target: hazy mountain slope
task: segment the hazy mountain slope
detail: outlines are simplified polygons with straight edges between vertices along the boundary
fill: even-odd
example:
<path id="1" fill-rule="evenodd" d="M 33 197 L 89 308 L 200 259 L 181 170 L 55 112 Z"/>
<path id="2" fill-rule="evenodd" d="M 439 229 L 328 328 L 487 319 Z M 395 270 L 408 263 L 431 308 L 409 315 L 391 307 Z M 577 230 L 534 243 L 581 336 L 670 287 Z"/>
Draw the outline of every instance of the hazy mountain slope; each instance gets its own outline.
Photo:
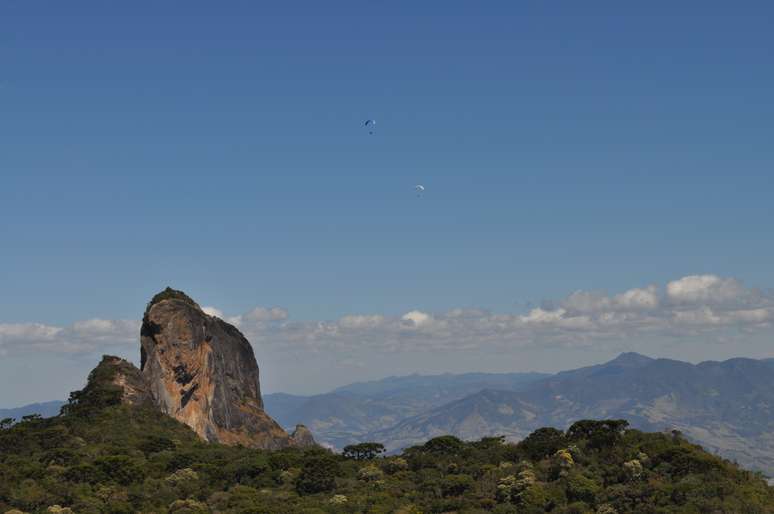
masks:
<path id="1" fill-rule="evenodd" d="M 393 427 L 371 433 L 369 437 L 393 449 L 420 442 L 441 433 L 449 433 L 469 439 L 498 434 L 518 438 L 538 427 L 548 425 L 563 428 L 581 418 L 626 418 L 636 427 L 651 430 L 678 429 L 704 446 L 745 465 L 774 475 L 774 368 L 767 362 L 745 359 L 734 359 L 723 362 L 705 362 L 697 365 L 666 359 L 655 360 L 640 356 L 625 354 L 606 364 L 561 373 L 536 383 L 522 392 L 483 391 L 400 422 Z"/>
<path id="2" fill-rule="evenodd" d="M 282 425 L 286 425 L 285 421 L 295 410 L 308 401 L 310 397 L 306 396 L 293 395 L 284 393 L 272 393 L 263 395 L 264 405 L 265 410 L 276 420 Z"/>
<path id="3" fill-rule="evenodd" d="M 377 381 L 351 384 L 337 389 L 330 393 L 306 397 L 279 393 L 264 395 L 265 408 L 282 426 L 290 427 L 300 423 L 310 428 L 318 441 L 340 448 L 351 443 L 362 441 L 366 434 L 392 426 L 404 419 L 424 413 L 434 408 L 485 389 L 523 390 L 529 385 L 550 375 L 535 373 L 514 373 L 502 374 L 471 373 L 459 375 L 449 374 L 431 376 L 415 375 L 403 377 L 391 377 Z"/>
<path id="4" fill-rule="evenodd" d="M 368 434 L 368 438 L 382 443 L 391 451 L 413 445 L 440 435 L 451 434 L 466 440 L 479 439 L 483 435 L 504 435 L 511 440 L 519 440 L 530 433 L 537 415 L 535 407 L 521 400 L 516 392 L 492 390 L 484 390 L 467 397 L 436 408 L 428 412 L 402 421 L 392 427 Z"/>
<path id="5" fill-rule="evenodd" d="M 61 407 L 66 402 L 60 401 L 48 401 L 50 402 L 36 403 L 14 408 L 0 409 L 0 419 L 11 418 L 19 420 L 24 416 L 34 414 L 38 414 L 44 417 L 50 417 L 58 415 Z"/>
<path id="6" fill-rule="evenodd" d="M 446 398 L 472 391 L 477 391 L 488 388 L 506 390 L 519 390 L 536 381 L 551 376 L 547 374 L 530 372 L 531 373 L 477 373 L 429 375 L 420 375 L 416 374 L 402 377 L 390 377 L 376 381 L 354 383 L 334 390 L 335 393 L 347 393 L 374 398 L 392 398 L 407 397 L 421 399 L 431 403 L 442 401 Z"/>
<path id="7" fill-rule="evenodd" d="M 264 395 L 265 410 L 283 426 L 290 427 L 300 424 L 306 425 L 313 433 L 317 441 L 339 448 L 351 443 L 360 441 L 368 432 L 392 425 L 405 417 L 417 413 L 406 407 L 368 398 L 332 393 L 307 397 L 278 394 Z"/>

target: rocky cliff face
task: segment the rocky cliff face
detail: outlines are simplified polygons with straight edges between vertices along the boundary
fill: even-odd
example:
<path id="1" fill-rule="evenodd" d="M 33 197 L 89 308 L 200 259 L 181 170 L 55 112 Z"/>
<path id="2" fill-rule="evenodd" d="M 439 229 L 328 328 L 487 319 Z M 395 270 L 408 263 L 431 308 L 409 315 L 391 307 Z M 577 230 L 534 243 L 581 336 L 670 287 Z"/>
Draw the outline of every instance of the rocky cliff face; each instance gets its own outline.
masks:
<path id="1" fill-rule="evenodd" d="M 141 372 L 153 401 L 163 412 L 190 426 L 201 437 L 209 441 L 268 449 L 275 449 L 289 446 L 314 444 L 313 439 L 305 437 L 292 438 L 271 418 L 264 412 L 259 383 L 259 370 L 251 345 L 238 329 L 222 320 L 204 313 L 197 303 L 181 292 L 168 289 L 154 297 L 146 309 L 141 330 Z"/>

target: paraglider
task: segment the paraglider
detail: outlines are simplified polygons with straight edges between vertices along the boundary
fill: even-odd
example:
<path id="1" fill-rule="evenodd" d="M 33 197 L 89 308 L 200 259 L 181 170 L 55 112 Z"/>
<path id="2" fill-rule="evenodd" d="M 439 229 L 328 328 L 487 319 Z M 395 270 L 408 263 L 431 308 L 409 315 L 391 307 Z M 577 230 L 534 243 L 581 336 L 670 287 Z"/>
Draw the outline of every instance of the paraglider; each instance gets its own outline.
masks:
<path id="1" fill-rule="evenodd" d="M 423 193 L 424 195 L 425 188 L 423 185 L 419 185 L 419 184 L 415 186 L 414 189 L 417 195 L 417 197 L 422 197 Z"/>
<path id="2" fill-rule="evenodd" d="M 364 122 L 364 127 L 365 127 L 369 129 L 369 135 L 373 135 L 374 133 L 374 128 L 376 124 L 376 121 L 372 119 L 369 119 Z"/>

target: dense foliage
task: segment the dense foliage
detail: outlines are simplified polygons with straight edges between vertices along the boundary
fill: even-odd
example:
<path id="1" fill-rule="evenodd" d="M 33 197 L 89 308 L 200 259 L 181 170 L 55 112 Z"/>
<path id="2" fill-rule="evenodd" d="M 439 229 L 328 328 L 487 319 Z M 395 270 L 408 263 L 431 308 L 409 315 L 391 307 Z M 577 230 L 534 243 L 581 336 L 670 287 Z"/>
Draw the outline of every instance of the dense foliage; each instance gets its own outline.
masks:
<path id="1" fill-rule="evenodd" d="M 375 444 L 349 447 L 346 457 L 322 449 L 265 451 L 203 443 L 187 427 L 151 409 L 122 405 L 111 386 L 99 386 L 107 377 L 93 377 L 87 390 L 73 394 L 64 414 L 53 419 L 28 418 L 12 426 L 5 422 L 0 428 L 0 511 L 83 513 L 196 513 L 219 512 L 250 513 L 398 512 L 403 513 L 542 513 L 774 513 L 774 489 L 767 486 L 761 477 L 711 455 L 676 434 L 650 434 L 628 429 L 625 422 L 615 420 L 578 422 L 565 432 L 550 428 L 538 430 L 519 444 L 508 444 L 498 437 L 468 443 L 451 436 L 437 437 L 398 456 L 380 457 L 381 447 Z"/>

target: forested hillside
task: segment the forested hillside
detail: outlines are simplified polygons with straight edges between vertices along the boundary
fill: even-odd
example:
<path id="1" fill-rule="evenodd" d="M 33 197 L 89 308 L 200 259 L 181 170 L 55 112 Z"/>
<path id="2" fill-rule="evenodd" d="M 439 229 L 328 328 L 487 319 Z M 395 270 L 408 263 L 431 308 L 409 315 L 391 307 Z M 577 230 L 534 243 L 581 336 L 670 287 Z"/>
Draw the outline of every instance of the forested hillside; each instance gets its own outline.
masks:
<path id="1" fill-rule="evenodd" d="M 0 512 L 154 513 L 289 513 L 354 512 L 567 513 L 774 513 L 774 492 L 760 476 L 714 456 L 687 442 L 680 434 L 647 433 L 627 428 L 626 422 L 614 420 L 577 422 L 564 432 L 550 428 L 539 429 L 517 444 L 509 444 L 496 437 L 468 443 L 451 436 L 442 436 L 406 450 L 399 456 L 383 457 L 379 443 L 348 447 L 342 456 L 319 448 L 266 451 L 204 443 L 188 427 L 152 409 L 120 404 L 120 389 L 110 384 L 109 377 L 93 377 L 86 389 L 73 394 L 62 416 L 48 419 L 28 418 L 16 425 L 4 424 L 0 433 Z"/>

